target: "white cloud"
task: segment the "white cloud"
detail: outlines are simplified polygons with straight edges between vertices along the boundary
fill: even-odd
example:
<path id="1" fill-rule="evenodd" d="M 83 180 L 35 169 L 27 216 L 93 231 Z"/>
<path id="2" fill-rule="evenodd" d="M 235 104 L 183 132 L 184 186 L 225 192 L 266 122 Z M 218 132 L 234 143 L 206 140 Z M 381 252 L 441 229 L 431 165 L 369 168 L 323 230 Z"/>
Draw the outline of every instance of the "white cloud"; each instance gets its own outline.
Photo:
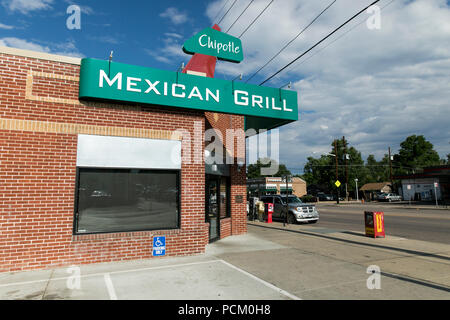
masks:
<path id="1" fill-rule="evenodd" d="M 3 6 L 11 11 L 18 11 L 24 14 L 26 14 L 32 11 L 40 10 L 44 10 L 51 9 L 51 5 L 53 2 L 53 0 L 2 0 L 2 2 L 1 2 Z"/>
<path id="2" fill-rule="evenodd" d="M 295 82 L 294 88 L 299 94 L 300 120 L 281 129 L 280 136 L 281 144 L 280 149 L 281 161 L 301 170 L 308 156 L 318 156 L 312 153 L 317 150 L 330 150 L 332 140 L 344 136 L 366 157 L 374 153 L 378 159 L 386 153 L 389 146 L 396 152 L 400 143 L 410 134 L 423 134 L 435 147 L 443 158 L 450 150 L 449 112 L 450 108 L 450 41 L 450 8 L 446 0 L 397 0 L 381 11 L 381 30 L 369 30 L 364 23 L 369 16 L 366 12 L 324 43 L 266 85 L 276 87 L 290 81 Z M 242 38 L 245 60 L 239 65 L 224 63 L 218 64 L 218 71 L 227 77 L 243 72 L 247 77 L 268 61 L 281 47 L 291 39 L 321 11 L 328 5 L 329 0 L 285 0 L 272 3 L 271 7 Z M 361 9 L 373 1 L 340 0 L 301 36 L 251 82 L 257 84 L 291 61 Z M 229 32 L 233 35 L 239 35 L 264 7 L 266 2 L 255 2 Z M 247 4 L 238 2 L 236 6 L 222 22 L 221 26 L 225 31 Z M 321 52 L 307 60 L 310 56 L 359 23 L 360 25 Z M 218 11 L 210 10 L 211 6 L 219 7 L 226 0 L 214 2 L 205 12 L 211 20 Z M 380 8 L 391 0 L 380 0 Z"/>
<path id="3" fill-rule="evenodd" d="M 166 38 L 162 41 L 164 45 L 160 48 L 156 49 L 144 49 L 147 54 L 151 56 L 156 60 L 168 64 L 173 64 L 175 60 L 175 62 L 181 62 L 185 60 L 188 56 L 183 52 L 182 47 L 182 43 L 179 41 L 183 38 L 181 35 L 172 33 L 165 33 Z"/>
<path id="4" fill-rule="evenodd" d="M 80 53 L 73 41 L 69 41 L 62 43 L 58 43 L 40 44 L 28 41 L 28 40 L 12 37 L 6 37 L 4 38 L 0 38 L 0 46 L 4 46 L 21 49 L 54 54 L 66 56 L 77 57 L 84 57 L 83 53 Z"/>
<path id="5" fill-rule="evenodd" d="M 107 35 L 103 36 L 87 36 L 87 39 L 93 41 L 99 42 L 116 45 L 120 43 L 120 41 L 115 37 Z"/>
<path id="6" fill-rule="evenodd" d="M 11 30 L 15 28 L 14 26 L 7 25 L 0 23 L 0 29 Z"/>
<path id="7" fill-rule="evenodd" d="M 44 46 L 30 42 L 26 40 L 13 37 L 8 37 L 4 38 L 0 38 L 0 45 L 3 46 L 10 47 L 27 50 L 49 53 L 50 52 L 50 48 L 46 46 Z"/>
<path id="8" fill-rule="evenodd" d="M 188 17 L 186 13 L 184 13 L 180 12 L 177 8 L 173 7 L 170 7 L 160 14 L 160 17 L 164 18 L 168 18 L 173 24 L 178 25 L 184 23 L 188 20 Z"/>
<path id="9" fill-rule="evenodd" d="M 94 10 L 90 7 L 85 5 L 80 5 L 76 2 L 71 0 L 64 0 L 67 4 L 72 5 L 78 5 L 80 8 L 82 13 L 87 15 L 91 15 L 94 14 Z"/>
<path id="10" fill-rule="evenodd" d="M 52 53 L 59 55 L 66 56 L 81 58 L 85 56 L 81 53 L 80 53 L 74 41 L 66 41 L 68 42 L 52 44 Z"/>
<path id="11" fill-rule="evenodd" d="M 175 33 L 165 33 L 163 34 L 167 37 L 177 38 L 178 39 L 182 39 L 183 37 L 182 35 Z"/>

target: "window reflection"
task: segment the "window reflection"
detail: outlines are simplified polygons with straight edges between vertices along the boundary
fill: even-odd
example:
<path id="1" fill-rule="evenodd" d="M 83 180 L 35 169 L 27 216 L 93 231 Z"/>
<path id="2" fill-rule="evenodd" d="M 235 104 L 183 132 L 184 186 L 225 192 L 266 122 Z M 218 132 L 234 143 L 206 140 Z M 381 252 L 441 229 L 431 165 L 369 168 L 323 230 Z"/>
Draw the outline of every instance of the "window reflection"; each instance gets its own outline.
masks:
<path id="1" fill-rule="evenodd" d="M 179 224 L 178 204 L 179 186 L 178 171 L 163 172 L 144 170 L 125 170 L 95 169 L 81 168 L 79 172 L 79 178 L 77 228 L 77 233 L 92 233 L 115 232 L 178 228 Z"/>

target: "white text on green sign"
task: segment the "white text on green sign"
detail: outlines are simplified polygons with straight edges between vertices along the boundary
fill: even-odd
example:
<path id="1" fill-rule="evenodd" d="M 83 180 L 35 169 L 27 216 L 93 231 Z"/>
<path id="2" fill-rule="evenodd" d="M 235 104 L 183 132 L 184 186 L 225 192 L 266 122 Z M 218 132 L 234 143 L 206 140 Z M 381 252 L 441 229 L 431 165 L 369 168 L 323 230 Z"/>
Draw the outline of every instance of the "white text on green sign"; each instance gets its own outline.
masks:
<path id="1" fill-rule="evenodd" d="M 206 28 L 186 41 L 183 47 L 183 52 L 190 54 L 199 53 L 216 57 L 220 60 L 222 60 L 239 63 L 243 60 L 243 54 L 242 43 L 240 39 L 210 28 Z"/>
<path id="2" fill-rule="evenodd" d="M 298 120 L 298 110 L 297 93 L 293 91 L 264 87 L 229 81 L 202 77 L 117 63 L 110 64 L 106 61 L 91 59 L 83 59 L 80 75 L 80 98 L 91 98 L 161 105 L 210 111 L 287 120 L 287 122 Z"/>

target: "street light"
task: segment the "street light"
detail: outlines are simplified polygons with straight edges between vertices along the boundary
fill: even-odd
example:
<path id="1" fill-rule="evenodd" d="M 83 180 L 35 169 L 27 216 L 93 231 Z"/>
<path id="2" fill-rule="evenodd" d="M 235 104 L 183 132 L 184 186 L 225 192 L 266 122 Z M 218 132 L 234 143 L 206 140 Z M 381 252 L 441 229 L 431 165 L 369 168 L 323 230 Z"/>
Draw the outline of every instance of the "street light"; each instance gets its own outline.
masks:
<path id="1" fill-rule="evenodd" d="M 355 177 L 356 189 L 357 202 L 359 202 L 359 196 L 358 183 L 358 179 L 356 178 Z"/>

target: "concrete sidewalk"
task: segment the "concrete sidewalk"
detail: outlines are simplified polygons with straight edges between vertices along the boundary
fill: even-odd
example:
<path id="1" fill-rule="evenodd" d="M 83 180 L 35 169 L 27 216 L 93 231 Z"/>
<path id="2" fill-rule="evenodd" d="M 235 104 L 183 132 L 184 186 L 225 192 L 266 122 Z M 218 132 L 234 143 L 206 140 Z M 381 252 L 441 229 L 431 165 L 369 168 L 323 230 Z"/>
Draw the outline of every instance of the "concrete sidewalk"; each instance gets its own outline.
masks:
<path id="1" fill-rule="evenodd" d="M 328 229 L 310 225 L 289 225 L 284 228 L 282 223 L 267 224 L 258 222 L 249 222 L 249 231 L 247 235 L 231 237 L 209 245 L 205 254 L 197 256 L 173 258 L 162 258 L 130 262 L 81 266 L 80 288 L 76 286 L 73 270 L 65 268 L 53 270 L 0 274 L 0 299 L 126 299 L 225 300 L 320 299 L 450 299 L 450 245 L 426 242 L 388 236 L 384 239 L 369 239 L 360 233 Z M 375 265 L 381 269 L 381 289 L 368 290 L 366 280 L 374 274 L 367 274 L 367 267 Z"/>

